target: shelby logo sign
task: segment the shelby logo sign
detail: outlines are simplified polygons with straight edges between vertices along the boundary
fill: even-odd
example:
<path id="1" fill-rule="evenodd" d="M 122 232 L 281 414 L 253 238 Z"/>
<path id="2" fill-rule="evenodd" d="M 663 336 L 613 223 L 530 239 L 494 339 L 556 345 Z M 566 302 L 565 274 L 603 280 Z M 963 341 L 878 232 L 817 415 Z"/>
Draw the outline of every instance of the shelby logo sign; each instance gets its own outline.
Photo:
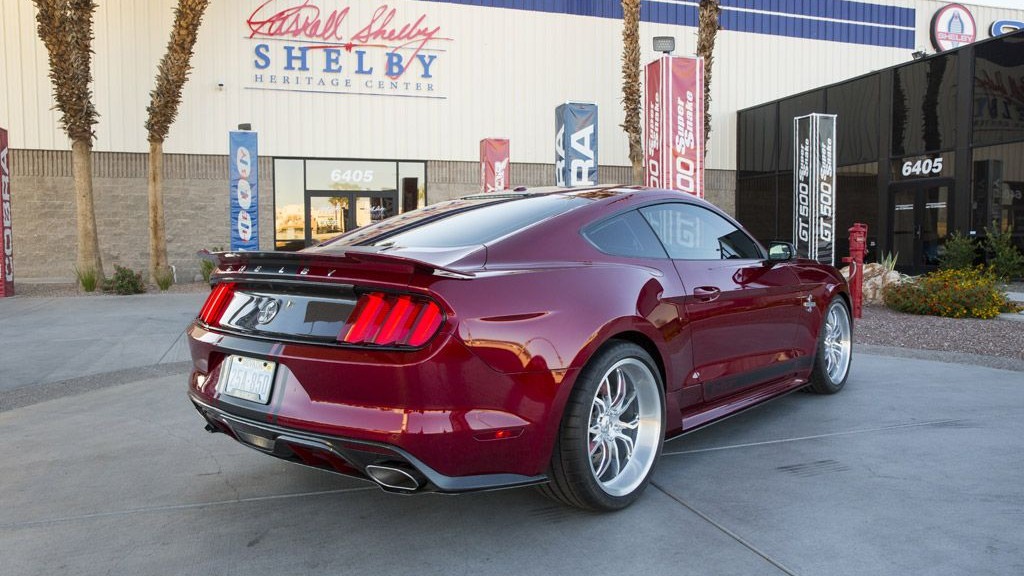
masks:
<path id="1" fill-rule="evenodd" d="M 645 146 L 645 185 L 652 187 L 678 190 L 700 197 L 704 197 L 703 180 L 704 143 L 703 138 L 703 59 L 664 56 L 646 66 L 646 87 L 645 98 L 646 122 L 644 134 Z"/>
<path id="2" fill-rule="evenodd" d="M 13 296 L 14 292 L 12 232 L 9 158 L 8 137 L 7 131 L 0 127 L 0 206 L 2 210 L 2 232 L 0 236 L 0 297 Z"/>
<path id="3" fill-rule="evenodd" d="M 568 102 L 556 107 L 556 186 L 582 186 L 595 185 L 598 180 L 598 112 L 596 104 Z"/>
<path id="4" fill-rule="evenodd" d="M 975 41 L 977 34 L 977 27 L 972 14 L 967 8 L 959 4 L 949 4 L 936 12 L 931 23 L 931 38 L 934 49 L 942 51 L 961 46 Z"/>
<path id="5" fill-rule="evenodd" d="M 835 199 L 835 115 L 812 114 L 794 119 L 794 228 L 794 242 L 799 256 L 834 265 Z"/>
<path id="6" fill-rule="evenodd" d="M 425 14 L 403 14 L 388 5 L 363 2 L 341 5 L 330 0 L 302 1 L 268 0 L 259 5 L 246 20 L 249 38 L 256 41 L 252 49 L 252 70 L 247 88 L 254 89 L 432 98 L 446 98 L 446 88 L 443 81 L 445 52 L 438 50 L 438 45 L 451 39 L 442 36 L 441 27 L 430 22 Z"/>

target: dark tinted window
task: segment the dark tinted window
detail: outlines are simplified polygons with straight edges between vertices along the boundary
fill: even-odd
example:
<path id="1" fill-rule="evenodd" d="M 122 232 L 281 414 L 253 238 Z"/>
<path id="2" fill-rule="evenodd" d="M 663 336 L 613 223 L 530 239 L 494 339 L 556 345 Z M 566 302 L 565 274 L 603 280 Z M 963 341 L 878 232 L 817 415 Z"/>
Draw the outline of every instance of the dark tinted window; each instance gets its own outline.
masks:
<path id="1" fill-rule="evenodd" d="M 828 113 L 837 115 L 838 128 L 836 135 L 836 145 L 837 163 L 841 166 L 878 160 L 879 115 L 878 106 L 880 89 L 878 74 L 872 75 L 828 88 L 827 93 Z"/>
<path id="2" fill-rule="evenodd" d="M 698 206 L 678 203 L 679 204 L 661 204 L 640 209 L 644 216 L 662 242 L 670 257 L 674 259 L 696 260 L 741 259 L 759 259 L 763 257 L 760 248 L 747 234 L 714 212 Z"/>
<path id="3" fill-rule="evenodd" d="M 779 160 L 778 164 L 780 170 L 791 170 L 794 164 L 793 147 L 793 124 L 794 118 L 814 113 L 825 113 L 824 90 L 819 89 L 814 91 L 789 98 L 779 101 Z"/>
<path id="4" fill-rule="evenodd" d="M 954 147 L 955 141 L 957 75 L 956 54 L 931 57 L 922 61 L 895 69 L 894 76 L 892 120 L 892 155 L 897 156 L 912 155 Z"/>
<path id="5" fill-rule="evenodd" d="M 775 172 L 778 168 L 777 131 L 777 105 L 775 103 L 739 112 L 738 124 L 738 166 L 741 176 L 753 175 L 765 172 Z"/>
<path id="6" fill-rule="evenodd" d="M 584 236 L 601 251 L 608 254 L 621 256 L 647 258 L 667 258 L 666 253 L 651 228 L 639 213 L 631 211 L 594 224 L 583 230 Z"/>
<path id="7" fill-rule="evenodd" d="M 589 202 L 585 197 L 560 195 L 544 195 L 506 202 L 500 202 L 469 210 L 458 212 L 443 218 L 426 220 L 422 224 L 384 237 L 370 245 L 389 245 L 413 247 L 451 247 L 484 244 L 535 223 L 566 212 Z"/>
<path id="8" fill-rule="evenodd" d="M 775 176 L 763 176 L 765 177 L 740 179 L 737 184 L 736 213 L 736 219 L 752 234 L 759 240 L 766 243 L 777 238 L 777 201 L 776 180 Z M 788 190 L 784 192 L 789 194 Z"/>
<path id="9" fill-rule="evenodd" d="M 991 144 L 1024 140 L 1024 100 L 1021 93 L 1021 85 L 1024 78 L 1024 35 L 1018 33 L 978 45 L 975 49 L 975 64 L 973 118 L 973 144 L 978 145 Z"/>

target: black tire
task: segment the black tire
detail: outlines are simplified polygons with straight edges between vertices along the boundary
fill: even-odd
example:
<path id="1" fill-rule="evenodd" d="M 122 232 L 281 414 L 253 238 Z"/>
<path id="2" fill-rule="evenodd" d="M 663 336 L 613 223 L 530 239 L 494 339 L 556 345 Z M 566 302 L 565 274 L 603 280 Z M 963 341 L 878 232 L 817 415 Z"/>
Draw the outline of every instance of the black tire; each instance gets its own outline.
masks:
<path id="1" fill-rule="evenodd" d="M 549 483 L 539 487 L 540 492 L 561 503 L 588 510 L 612 511 L 624 508 L 637 499 L 649 482 L 664 443 L 665 417 L 664 387 L 657 366 L 649 354 L 638 345 L 623 341 L 611 341 L 602 348 L 581 371 L 564 411 L 549 470 Z M 602 399 L 614 400 L 611 379 L 614 375 L 617 390 L 625 389 L 617 406 Z M 630 440 L 621 436 L 632 434 L 634 419 L 636 424 L 634 437 Z M 621 458 L 620 445 L 624 451 L 631 446 L 625 459 Z M 603 474 L 593 468 L 607 465 Z M 616 465 L 614 469 L 601 458 L 606 458 Z M 631 385 L 635 392 L 631 398 L 628 390 Z M 600 406 L 613 406 L 607 413 Z M 610 378 L 607 386 L 602 386 L 606 376 Z"/>
<path id="2" fill-rule="evenodd" d="M 835 394 L 843 388 L 848 378 L 852 361 L 852 321 L 849 310 L 843 298 L 837 295 L 832 299 L 823 316 L 813 368 L 806 391 L 819 394 Z M 834 342 L 835 333 L 830 334 L 830 319 L 838 322 L 839 338 L 841 342 Z M 830 346 L 834 351 L 830 359 Z"/>

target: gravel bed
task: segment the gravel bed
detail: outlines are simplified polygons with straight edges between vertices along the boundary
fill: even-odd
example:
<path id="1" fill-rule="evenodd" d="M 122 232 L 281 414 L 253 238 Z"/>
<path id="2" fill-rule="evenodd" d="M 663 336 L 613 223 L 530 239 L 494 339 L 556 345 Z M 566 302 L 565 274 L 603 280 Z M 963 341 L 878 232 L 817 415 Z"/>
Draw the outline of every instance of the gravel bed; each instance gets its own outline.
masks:
<path id="1" fill-rule="evenodd" d="M 964 353 L 1024 360 L 1024 321 L 1009 320 L 998 318 L 989 320 L 975 319 L 958 319 L 898 313 L 882 306 L 863 306 L 863 318 L 855 320 L 854 333 L 854 343 Z"/>

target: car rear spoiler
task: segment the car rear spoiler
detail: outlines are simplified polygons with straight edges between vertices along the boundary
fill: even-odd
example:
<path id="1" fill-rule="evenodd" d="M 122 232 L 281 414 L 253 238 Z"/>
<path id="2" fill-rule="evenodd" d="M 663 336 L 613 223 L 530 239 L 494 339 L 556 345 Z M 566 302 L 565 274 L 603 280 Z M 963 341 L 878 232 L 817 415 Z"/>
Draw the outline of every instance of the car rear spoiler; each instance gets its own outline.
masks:
<path id="1" fill-rule="evenodd" d="M 213 262 L 217 267 L 213 274 L 222 280 L 228 276 L 253 279 L 284 278 L 297 276 L 317 280 L 329 279 L 340 273 L 354 270 L 388 272 L 395 274 L 426 274 L 456 279 L 467 280 L 475 277 L 474 273 L 443 266 L 423 260 L 402 256 L 354 250 L 337 253 L 314 252 L 240 251 L 211 252 L 203 250 L 196 254 L 202 259 Z"/>

